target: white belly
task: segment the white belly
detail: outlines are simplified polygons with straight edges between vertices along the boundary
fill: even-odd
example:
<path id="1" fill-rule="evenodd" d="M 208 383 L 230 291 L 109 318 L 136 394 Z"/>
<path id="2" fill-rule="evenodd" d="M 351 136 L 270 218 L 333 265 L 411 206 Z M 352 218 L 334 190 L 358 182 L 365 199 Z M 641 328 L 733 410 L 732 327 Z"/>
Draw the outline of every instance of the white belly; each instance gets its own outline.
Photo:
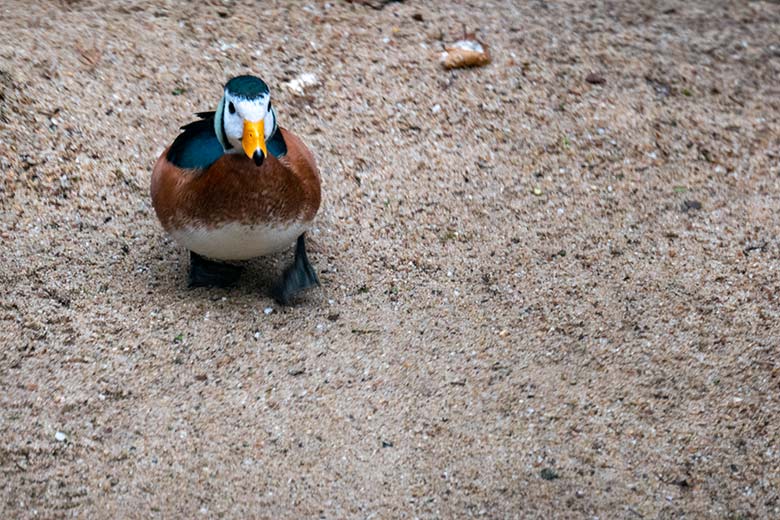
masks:
<path id="1" fill-rule="evenodd" d="M 292 223 L 285 225 L 274 226 L 258 225 L 246 225 L 235 223 L 231 223 L 216 228 L 192 227 L 181 229 L 171 230 L 171 234 L 177 242 L 188 249 L 206 257 L 219 260 L 243 260 L 274 253 L 287 249 L 308 227 L 306 223 Z"/>

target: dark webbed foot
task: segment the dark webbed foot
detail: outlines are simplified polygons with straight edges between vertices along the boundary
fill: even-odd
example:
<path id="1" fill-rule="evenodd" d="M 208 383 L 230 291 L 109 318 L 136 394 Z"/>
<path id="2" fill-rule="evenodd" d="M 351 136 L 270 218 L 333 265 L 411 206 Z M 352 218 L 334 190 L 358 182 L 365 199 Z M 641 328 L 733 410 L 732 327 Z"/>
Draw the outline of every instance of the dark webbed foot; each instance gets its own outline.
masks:
<path id="1" fill-rule="evenodd" d="M 224 288 L 233 285 L 238 279 L 244 267 L 221 263 L 209 260 L 191 251 L 190 256 L 189 288 L 202 287 L 219 287 Z"/>
<path id="2" fill-rule="evenodd" d="M 293 297 L 298 293 L 308 288 L 320 285 L 318 278 L 308 259 L 305 247 L 305 240 L 303 234 L 298 237 L 296 246 L 294 262 L 284 270 L 281 283 L 273 289 L 273 297 L 279 304 L 288 305 Z"/>

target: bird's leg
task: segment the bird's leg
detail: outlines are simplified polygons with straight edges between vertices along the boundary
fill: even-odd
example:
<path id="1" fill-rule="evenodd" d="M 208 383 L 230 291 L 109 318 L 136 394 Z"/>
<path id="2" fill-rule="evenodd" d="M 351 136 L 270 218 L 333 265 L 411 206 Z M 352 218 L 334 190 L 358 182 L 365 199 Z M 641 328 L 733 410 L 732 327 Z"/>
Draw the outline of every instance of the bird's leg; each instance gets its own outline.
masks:
<path id="1" fill-rule="evenodd" d="M 190 250 L 189 288 L 214 286 L 224 288 L 233 285 L 238 279 L 244 267 L 229 264 L 221 263 L 209 260 Z"/>
<path id="2" fill-rule="evenodd" d="M 299 292 L 311 287 L 320 285 L 317 275 L 309 261 L 306 252 L 304 234 L 301 234 L 297 240 L 295 252 L 295 257 L 293 263 L 285 269 L 280 284 L 275 287 L 273 291 L 273 296 L 276 301 L 283 305 L 288 305 L 293 297 Z"/>

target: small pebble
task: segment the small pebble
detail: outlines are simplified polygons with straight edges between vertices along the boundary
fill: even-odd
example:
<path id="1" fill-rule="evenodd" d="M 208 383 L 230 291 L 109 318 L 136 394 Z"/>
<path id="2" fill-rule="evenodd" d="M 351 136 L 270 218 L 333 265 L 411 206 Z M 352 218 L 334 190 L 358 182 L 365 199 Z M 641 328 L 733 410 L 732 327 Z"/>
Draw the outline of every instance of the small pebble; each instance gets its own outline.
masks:
<path id="1" fill-rule="evenodd" d="M 319 79 L 313 73 L 303 73 L 294 79 L 283 84 L 286 88 L 296 95 L 301 96 L 305 95 L 307 90 L 320 85 Z"/>
<path id="2" fill-rule="evenodd" d="M 601 75 L 596 73 L 591 73 L 586 76 L 586 82 L 590 84 L 599 85 L 605 84 L 606 83 L 606 79 Z"/>
<path id="3" fill-rule="evenodd" d="M 68 437 L 64 432 L 58 431 L 55 434 L 55 440 L 59 442 L 64 442 L 68 440 Z"/>
<path id="4" fill-rule="evenodd" d="M 268 307 L 264 309 L 264 314 L 268 315 L 272 313 L 274 308 Z"/>
<path id="5" fill-rule="evenodd" d="M 683 211 L 696 210 L 701 210 L 702 206 L 701 202 L 694 200 L 685 200 L 683 204 Z"/>

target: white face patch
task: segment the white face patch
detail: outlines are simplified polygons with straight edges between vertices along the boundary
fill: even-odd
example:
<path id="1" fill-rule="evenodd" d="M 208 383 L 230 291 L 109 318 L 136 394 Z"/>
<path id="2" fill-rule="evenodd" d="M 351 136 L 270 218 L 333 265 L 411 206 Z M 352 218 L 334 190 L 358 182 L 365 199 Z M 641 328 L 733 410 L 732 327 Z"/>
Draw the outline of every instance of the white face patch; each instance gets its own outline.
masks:
<path id="1" fill-rule="evenodd" d="M 267 112 L 264 119 L 264 131 L 266 140 L 270 138 L 276 128 L 276 118 L 275 109 L 272 109 Z"/>
<path id="2" fill-rule="evenodd" d="M 258 100 L 248 101 L 250 100 L 238 100 L 234 102 L 238 112 L 246 120 L 253 122 L 259 121 L 265 117 L 266 109 L 269 96 L 264 96 Z"/>
<path id="3" fill-rule="evenodd" d="M 252 122 L 263 120 L 265 138 L 269 139 L 274 130 L 275 120 L 272 110 L 268 110 L 270 95 L 266 94 L 255 100 L 250 100 L 232 95 L 225 91 L 225 103 L 223 111 L 223 123 L 227 139 L 233 147 L 233 152 L 242 152 L 241 138 L 242 139 L 245 120 Z M 234 110 L 230 111 L 231 105 Z"/>

